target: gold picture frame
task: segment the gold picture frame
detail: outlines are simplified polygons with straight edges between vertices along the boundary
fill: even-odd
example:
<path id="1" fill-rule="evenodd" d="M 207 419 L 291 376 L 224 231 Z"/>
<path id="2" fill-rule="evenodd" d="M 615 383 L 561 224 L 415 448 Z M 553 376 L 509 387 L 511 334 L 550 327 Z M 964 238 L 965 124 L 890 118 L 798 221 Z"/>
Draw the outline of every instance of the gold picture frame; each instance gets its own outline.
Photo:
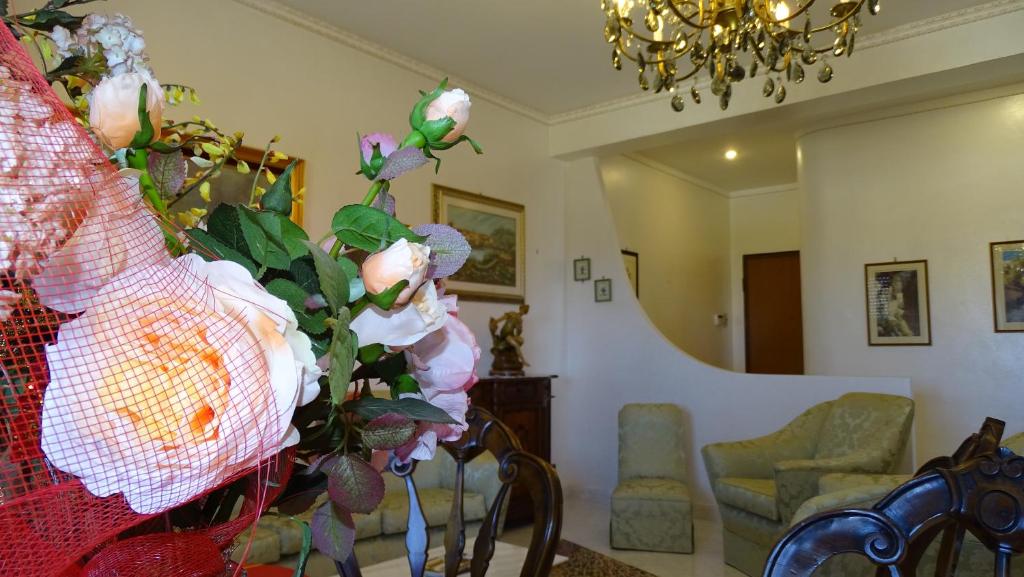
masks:
<path id="1" fill-rule="evenodd" d="M 211 212 L 220 203 L 247 205 L 255 171 L 259 165 L 264 153 L 263 149 L 242 146 L 235 150 L 235 158 L 248 164 L 253 172 L 243 174 L 237 172 L 235 162 L 228 160 L 217 178 L 213 181 L 211 201 L 207 207 Z M 289 218 L 300 227 L 304 225 L 303 203 L 298 201 L 298 196 L 304 185 L 305 159 L 289 157 L 283 160 L 268 158 L 265 167 L 278 177 L 292 161 L 297 162 L 291 173 L 291 185 L 293 196 L 292 212 Z M 175 211 L 204 206 L 198 195 L 190 195 L 191 198 L 185 198 L 175 205 Z M 259 186 L 270 187 L 265 174 L 260 174 Z"/>
<path id="2" fill-rule="evenodd" d="M 446 290 L 467 300 L 519 303 L 525 302 L 526 261 L 525 256 L 525 207 L 519 204 L 464 191 L 441 185 L 433 184 L 433 222 L 453 226 L 466 238 L 473 250 L 464 267 L 446 280 Z"/>

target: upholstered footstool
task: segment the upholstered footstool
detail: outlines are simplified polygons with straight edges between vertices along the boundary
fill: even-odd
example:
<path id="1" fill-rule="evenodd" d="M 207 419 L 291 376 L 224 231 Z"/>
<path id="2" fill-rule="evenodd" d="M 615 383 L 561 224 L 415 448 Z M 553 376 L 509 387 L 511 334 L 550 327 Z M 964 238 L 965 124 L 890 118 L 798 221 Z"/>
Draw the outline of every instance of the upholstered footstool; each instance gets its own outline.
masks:
<path id="1" fill-rule="evenodd" d="M 669 479 L 638 478 L 622 482 L 615 490 L 612 496 L 611 527 L 611 544 L 612 548 L 678 553 L 693 553 L 692 507 L 687 486 L 680 481 Z"/>

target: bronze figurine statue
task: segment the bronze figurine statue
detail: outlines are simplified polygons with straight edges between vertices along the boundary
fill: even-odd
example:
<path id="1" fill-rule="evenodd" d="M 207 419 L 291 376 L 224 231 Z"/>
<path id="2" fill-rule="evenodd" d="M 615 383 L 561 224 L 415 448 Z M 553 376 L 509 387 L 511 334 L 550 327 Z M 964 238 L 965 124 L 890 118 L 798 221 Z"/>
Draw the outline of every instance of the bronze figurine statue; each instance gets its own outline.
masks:
<path id="1" fill-rule="evenodd" d="M 523 368 L 530 365 L 525 359 L 522 352 L 523 338 L 523 316 L 529 312 L 529 305 L 522 303 L 517 311 L 510 311 L 497 318 L 490 318 L 489 326 L 493 342 L 491 350 L 493 361 L 490 374 L 494 376 L 524 376 Z"/>

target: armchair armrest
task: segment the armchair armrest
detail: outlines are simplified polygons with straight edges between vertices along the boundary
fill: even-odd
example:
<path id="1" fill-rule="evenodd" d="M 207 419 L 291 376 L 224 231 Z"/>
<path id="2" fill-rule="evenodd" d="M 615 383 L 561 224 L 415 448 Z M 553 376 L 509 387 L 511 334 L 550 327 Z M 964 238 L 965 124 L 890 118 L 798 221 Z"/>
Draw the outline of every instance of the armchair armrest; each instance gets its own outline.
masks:
<path id="1" fill-rule="evenodd" d="M 829 473 L 883 473 L 885 466 L 885 449 L 872 447 L 851 453 L 847 456 L 824 459 L 803 459 L 782 461 L 775 463 L 774 468 L 776 487 L 776 496 L 780 517 L 788 523 L 802 503 L 818 495 L 819 477 Z"/>
<path id="2" fill-rule="evenodd" d="M 809 458 L 814 452 L 818 434 L 833 404 L 829 401 L 810 408 L 780 430 L 765 436 L 749 440 L 709 444 L 701 449 L 710 482 L 714 490 L 717 479 L 721 477 L 733 477 L 771 479 L 774 465 L 778 461 Z"/>

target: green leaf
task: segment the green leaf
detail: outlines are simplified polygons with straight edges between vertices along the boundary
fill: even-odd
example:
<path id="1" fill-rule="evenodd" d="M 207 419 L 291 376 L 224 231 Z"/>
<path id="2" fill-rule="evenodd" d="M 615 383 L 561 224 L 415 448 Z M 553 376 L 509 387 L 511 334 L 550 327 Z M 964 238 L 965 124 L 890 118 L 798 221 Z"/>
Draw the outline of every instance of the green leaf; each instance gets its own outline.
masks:
<path id="1" fill-rule="evenodd" d="M 260 200 L 260 205 L 263 210 L 270 211 L 286 216 L 290 215 L 292 210 L 293 192 L 291 189 L 291 174 L 298 160 L 293 160 L 262 196 Z"/>
<path id="2" fill-rule="evenodd" d="M 385 494 L 385 485 L 380 473 L 358 456 L 351 454 L 346 454 L 331 460 L 323 469 L 328 478 L 328 495 L 335 504 L 346 510 L 356 513 L 367 514 L 372 513 L 380 504 Z"/>
<path id="3" fill-rule="evenodd" d="M 418 382 L 415 378 L 408 374 L 401 374 L 394 380 L 390 386 L 393 399 L 394 398 L 399 398 L 401 394 L 414 393 L 420 393 L 422 392 Z"/>
<path id="4" fill-rule="evenodd" d="M 300 226 L 296 224 L 287 217 L 283 215 L 276 215 L 281 231 L 281 240 L 284 247 L 290 258 L 294 260 L 308 254 L 309 252 L 305 243 L 309 240 L 307 233 Z"/>
<path id="5" fill-rule="evenodd" d="M 293 577 L 304 577 L 306 567 L 312 546 L 312 531 L 310 525 L 292 516 L 287 516 L 288 519 L 296 523 L 300 526 L 303 535 L 301 548 L 299 550 Z"/>
<path id="6" fill-rule="evenodd" d="M 345 402 L 353 368 L 354 360 L 358 350 L 358 341 L 356 335 L 349 330 L 350 314 L 348 309 L 343 307 L 338 311 L 333 330 L 333 336 L 329 351 L 330 365 L 329 380 L 332 402 L 336 405 L 340 405 Z"/>
<path id="7" fill-rule="evenodd" d="M 233 205 L 219 204 L 210 214 L 207 219 L 207 232 L 228 246 L 246 256 L 251 260 L 253 259 L 241 226 L 238 207 Z"/>
<path id="8" fill-rule="evenodd" d="M 370 421 L 388 413 L 394 413 L 414 420 L 445 424 L 455 424 L 456 422 L 447 412 L 423 400 L 414 398 L 408 398 L 393 400 L 365 396 L 355 400 L 345 402 L 343 406 L 344 410 L 355 413 L 365 420 Z"/>
<path id="9" fill-rule="evenodd" d="M 327 327 L 325 320 L 329 317 L 323 309 L 312 313 L 307 312 L 305 305 L 306 300 L 310 295 L 298 285 L 292 281 L 278 277 L 266 284 L 266 290 L 286 302 L 295 314 L 301 328 L 312 334 L 320 334 L 326 331 Z"/>
<path id="10" fill-rule="evenodd" d="M 356 263 L 344 256 L 339 256 L 337 260 L 342 267 L 345 273 L 348 278 L 355 278 L 359 276 L 359 267 Z"/>
<path id="11" fill-rule="evenodd" d="M 344 306 L 349 302 L 349 279 L 346 275 L 341 265 L 315 243 L 305 240 L 305 245 L 313 257 L 319 280 L 321 291 L 334 313 Z"/>
<path id="12" fill-rule="evenodd" d="M 319 283 L 313 260 L 311 256 L 306 256 L 292 261 L 289 272 L 293 280 L 308 293 L 312 295 L 320 293 Z"/>
<path id="13" fill-rule="evenodd" d="M 409 284 L 408 280 L 402 280 L 383 292 L 375 295 L 367 292 L 365 296 L 369 301 L 383 310 L 389 310 L 394 304 L 400 294 Z"/>
<path id="14" fill-rule="evenodd" d="M 386 351 L 384 345 L 374 343 L 360 348 L 358 352 L 358 359 L 361 364 L 368 364 L 377 362 Z"/>
<path id="15" fill-rule="evenodd" d="M 8 4 L 8 0 L 0 0 L 0 16 L 7 16 L 8 14 L 9 9 Z"/>
<path id="16" fill-rule="evenodd" d="M 24 26 L 35 29 L 49 32 L 53 30 L 55 26 L 59 25 L 72 30 L 76 29 L 84 19 L 84 17 L 77 17 L 60 10 L 42 9 L 32 13 L 28 16 L 24 17 L 18 19 L 18 23 Z"/>
<path id="17" fill-rule="evenodd" d="M 335 215 L 332 221 L 332 230 L 341 242 L 349 246 L 370 252 L 375 252 L 390 245 L 401 238 L 405 238 L 411 242 L 422 243 L 425 238 L 417 235 L 396 219 L 386 213 L 375 208 L 361 205 L 350 205 L 342 208 Z"/>
<path id="18" fill-rule="evenodd" d="M 200 229 L 188 229 L 184 232 L 190 239 L 193 251 L 207 260 L 213 260 L 207 252 L 211 253 L 218 259 L 230 261 L 240 264 L 256 279 L 258 272 L 258 267 L 251 259 L 234 249 L 221 242 L 219 239 Z M 200 247 L 206 250 L 195 250 Z"/>
<path id="19" fill-rule="evenodd" d="M 283 270 L 288 270 L 292 260 L 291 256 L 282 238 L 282 224 L 278 214 L 273 213 L 253 211 L 245 207 L 238 207 L 241 230 L 252 255 L 257 262 L 271 268 Z"/>
<path id="20" fill-rule="evenodd" d="M 138 105 L 138 116 L 140 124 L 140 130 L 134 135 L 133 139 L 129 145 L 130 148 L 137 149 L 145 148 L 153 139 L 155 132 L 147 110 L 147 104 L 148 84 L 143 82 L 140 87 Z"/>
<path id="21" fill-rule="evenodd" d="M 390 384 L 396 382 L 399 376 L 406 373 L 408 366 L 404 353 L 400 352 L 379 360 L 373 366 L 377 373 L 380 379 Z"/>
<path id="22" fill-rule="evenodd" d="M 367 424 L 362 435 L 362 440 L 364 447 L 374 450 L 391 450 L 403 445 L 412 439 L 417 427 L 414 421 L 398 414 L 388 413 L 374 419 Z"/>
<path id="23" fill-rule="evenodd" d="M 355 524 L 350 513 L 330 502 L 327 502 L 315 511 L 311 521 L 312 542 L 321 553 L 339 562 L 345 562 L 352 553 L 355 540 Z"/>

